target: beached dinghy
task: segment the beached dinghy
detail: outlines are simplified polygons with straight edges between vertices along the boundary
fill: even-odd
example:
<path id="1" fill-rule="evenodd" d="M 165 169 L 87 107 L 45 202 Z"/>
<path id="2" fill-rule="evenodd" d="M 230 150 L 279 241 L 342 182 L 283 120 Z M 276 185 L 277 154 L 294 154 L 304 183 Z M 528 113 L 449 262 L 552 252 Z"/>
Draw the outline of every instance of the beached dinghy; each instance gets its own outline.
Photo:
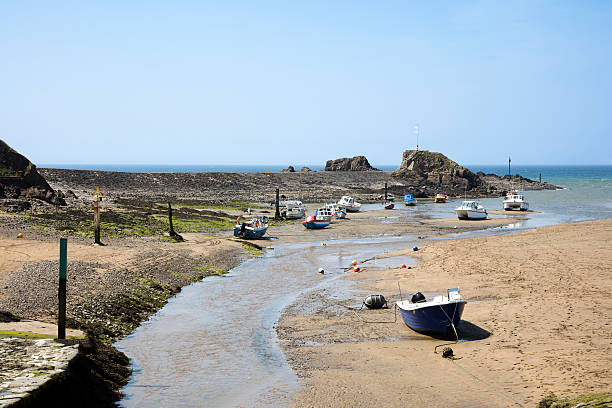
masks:
<path id="1" fill-rule="evenodd" d="M 390 203 L 385 203 L 384 205 L 384 209 L 390 210 L 394 208 L 394 203 L 388 202 Z"/>
<path id="2" fill-rule="evenodd" d="M 247 239 L 258 239 L 263 237 L 267 230 L 268 226 L 268 221 L 267 217 L 263 216 L 259 217 L 259 216 L 254 217 L 249 221 L 241 221 L 242 216 L 238 216 L 236 224 L 234 230 L 234 236 Z"/>
<path id="3" fill-rule="evenodd" d="M 319 229 L 324 228 L 330 225 L 332 216 L 331 210 L 329 208 L 321 207 L 316 209 L 315 215 L 306 217 L 306 218 L 302 223 L 303 226 L 308 229 Z"/>
<path id="4" fill-rule="evenodd" d="M 461 205 L 455 209 L 457 215 L 460 220 L 481 220 L 487 218 L 487 212 L 481 204 L 475 201 L 463 201 Z"/>
<path id="5" fill-rule="evenodd" d="M 447 199 L 448 201 L 448 196 L 444 193 L 437 193 L 434 199 L 434 203 L 446 203 Z"/>
<path id="6" fill-rule="evenodd" d="M 417 292 L 412 296 L 411 300 L 403 300 L 396 303 L 402 318 L 406 325 L 415 331 L 422 333 L 444 336 L 456 335 L 455 331 L 461 319 L 467 301 L 463 300 L 459 292 L 459 288 L 456 288 L 447 290 L 447 296 L 442 295 L 427 299 L 422 293 Z"/>

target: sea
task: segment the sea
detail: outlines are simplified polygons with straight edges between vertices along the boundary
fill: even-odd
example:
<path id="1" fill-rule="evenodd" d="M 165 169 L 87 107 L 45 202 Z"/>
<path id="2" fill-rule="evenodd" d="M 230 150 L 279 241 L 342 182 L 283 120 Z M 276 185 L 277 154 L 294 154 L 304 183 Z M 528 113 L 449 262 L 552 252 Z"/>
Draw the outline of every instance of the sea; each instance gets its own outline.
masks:
<path id="1" fill-rule="evenodd" d="M 612 165 L 512 165 L 511 172 L 533 180 L 541 180 L 560 187 L 558 191 L 529 191 L 526 196 L 531 208 L 543 213 L 535 219 L 542 221 L 531 221 L 527 227 L 547 225 L 588 220 L 612 218 Z M 170 165 L 148 164 L 39 164 L 39 168 L 50 168 L 126 172 L 140 173 L 177 172 L 278 172 L 288 167 L 284 165 Z M 501 176 L 508 174 L 508 166 L 478 165 L 466 165 L 467 168 L 474 172 L 492 173 Z M 453 210 L 456 203 L 452 199 L 449 208 L 437 206 L 431 209 L 434 216 L 453 216 Z M 486 209 L 499 207 L 498 198 L 481 199 Z M 314 171 L 324 170 L 322 165 L 308 164 L 301 164 L 292 166 L 298 171 L 305 166 Z M 373 167 L 386 171 L 394 171 L 399 165 L 373 165 Z M 518 184 L 516 189 L 523 189 Z M 547 214 L 552 215 L 547 220 Z"/>

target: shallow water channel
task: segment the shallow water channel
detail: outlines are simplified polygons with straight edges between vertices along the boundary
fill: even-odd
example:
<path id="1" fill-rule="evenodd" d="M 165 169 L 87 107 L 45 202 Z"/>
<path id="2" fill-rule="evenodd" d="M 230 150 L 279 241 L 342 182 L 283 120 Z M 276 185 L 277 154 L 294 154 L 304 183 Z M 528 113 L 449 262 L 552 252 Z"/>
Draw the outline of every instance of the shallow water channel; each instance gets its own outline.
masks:
<path id="1" fill-rule="evenodd" d="M 354 259 L 360 262 L 386 252 L 413 247 L 415 241 L 410 238 L 379 238 L 327 242 L 324 247 L 321 242 L 296 243 L 279 245 L 266 251 L 264 256 L 246 261 L 222 277 L 211 277 L 186 287 L 161 310 L 129 336 L 117 342 L 116 346 L 132 359 L 134 372 L 131 382 L 122 390 L 127 396 L 120 402 L 124 407 L 230 406 L 288 406 L 292 394 L 298 387 L 298 382 L 287 363 L 278 345 L 274 326 L 283 308 L 294 301 L 300 294 L 318 287 L 331 287 L 335 292 L 350 290 L 350 283 L 335 279 L 343 275 Z M 404 257 L 370 260 L 366 265 L 384 268 L 414 263 L 410 257 Z M 324 275 L 317 273 L 318 267 L 326 270 Z"/>

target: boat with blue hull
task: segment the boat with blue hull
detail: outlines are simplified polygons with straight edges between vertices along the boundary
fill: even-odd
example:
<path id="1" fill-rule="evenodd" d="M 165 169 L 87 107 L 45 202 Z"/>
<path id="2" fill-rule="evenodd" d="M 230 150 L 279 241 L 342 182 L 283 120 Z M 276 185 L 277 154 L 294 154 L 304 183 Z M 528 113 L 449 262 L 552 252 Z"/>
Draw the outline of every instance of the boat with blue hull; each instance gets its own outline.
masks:
<path id="1" fill-rule="evenodd" d="M 262 238 L 265 234 L 267 230 L 268 226 L 268 221 L 267 217 L 263 216 L 258 216 L 252 217 L 251 221 L 241 221 L 242 216 L 239 216 L 235 225 L 233 233 L 235 237 L 247 239 L 258 239 Z"/>
<path id="2" fill-rule="evenodd" d="M 407 206 L 414 206 L 416 203 L 416 199 L 415 199 L 413 194 L 405 194 L 404 197 L 403 201 L 406 207 Z"/>
<path id="3" fill-rule="evenodd" d="M 457 336 L 456 329 L 461 319 L 467 301 L 462 298 L 459 292 L 459 288 L 448 289 L 447 296 L 438 296 L 428 299 L 420 292 L 415 293 L 410 300 L 403 300 L 396 303 L 405 324 L 413 330 L 421 333 L 446 337 L 447 336 Z"/>

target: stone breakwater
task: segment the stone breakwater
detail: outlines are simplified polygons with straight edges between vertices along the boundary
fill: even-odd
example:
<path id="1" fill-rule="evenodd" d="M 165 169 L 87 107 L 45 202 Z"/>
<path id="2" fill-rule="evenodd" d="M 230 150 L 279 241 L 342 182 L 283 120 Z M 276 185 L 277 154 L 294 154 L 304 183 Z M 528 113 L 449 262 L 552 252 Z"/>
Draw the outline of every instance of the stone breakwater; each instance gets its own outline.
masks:
<path id="1" fill-rule="evenodd" d="M 55 376 L 64 372 L 67 368 L 69 363 L 78 353 L 78 345 L 65 345 L 57 342 L 52 339 L 42 339 L 34 340 L 11 337 L 7 338 L 0 338 L 0 359 L 4 368 L 0 372 L 0 407 L 6 407 L 21 400 Z"/>
<path id="2" fill-rule="evenodd" d="M 135 173 L 77 170 L 49 169 L 38 169 L 52 187 L 64 191 L 71 190 L 80 198 L 91 200 L 91 195 L 96 187 L 100 188 L 107 198 L 131 198 L 161 200 L 170 198 L 184 200 L 202 200 L 214 202 L 239 201 L 270 202 L 274 200 L 276 187 L 284 196 L 308 202 L 318 202 L 338 199 L 343 195 L 352 195 L 364 202 L 370 201 L 383 192 L 386 182 L 389 191 L 397 195 L 419 191 L 418 197 L 434 196 L 440 187 L 433 184 L 419 185 L 392 177 L 392 173 L 384 171 L 351 171 L 252 173 Z M 515 188 L 513 181 L 499 178 L 494 195 Z M 532 183 L 525 189 L 554 189 L 555 185 Z M 486 190 L 473 192 L 478 195 L 487 195 Z M 460 194 L 463 195 L 465 189 L 461 188 Z"/>

